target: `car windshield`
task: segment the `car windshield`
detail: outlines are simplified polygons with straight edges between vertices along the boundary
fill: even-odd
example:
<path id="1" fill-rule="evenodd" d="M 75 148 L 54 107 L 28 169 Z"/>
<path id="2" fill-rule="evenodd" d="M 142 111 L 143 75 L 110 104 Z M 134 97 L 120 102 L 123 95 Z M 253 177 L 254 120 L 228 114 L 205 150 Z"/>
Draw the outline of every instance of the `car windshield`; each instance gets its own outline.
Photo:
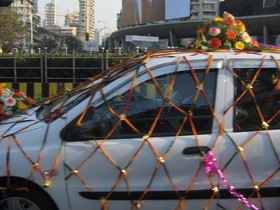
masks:
<path id="1" fill-rule="evenodd" d="M 141 65 L 141 64 L 145 57 L 139 56 L 140 57 L 133 58 L 112 68 L 107 71 L 97 75 L 89 79 L 72 90 L 70 91 L 66 91 L 55 96 L 50 98 L 42 103 L 39 109 L 37 110 L 36 115 L 37 118 L 46 122 L 50 122 L 60 117 L 69 110 L 96 92 L 105 85 L 113 81 L 126 75 L 130 72 L 136 68 Z"/>

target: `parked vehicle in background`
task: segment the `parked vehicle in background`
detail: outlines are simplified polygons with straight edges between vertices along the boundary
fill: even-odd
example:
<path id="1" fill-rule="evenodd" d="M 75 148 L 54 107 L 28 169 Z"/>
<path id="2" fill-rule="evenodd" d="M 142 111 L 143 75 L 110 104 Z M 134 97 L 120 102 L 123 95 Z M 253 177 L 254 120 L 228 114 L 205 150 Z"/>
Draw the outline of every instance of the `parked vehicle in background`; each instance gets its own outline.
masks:
<path id="1" fill-rule="evenodd" d="M 272 52 L 229 51 L 215 52 L 167 50 L 152 52 L 135 57 L 105 72 L 95 76 L 74 89 L 52 98 L 25 114 L 1 122 L 0 131 L 0 209 L 74 209 L 150 209 L 280 209 L 280 177 L 279 170 L 280 140 L 280 110 L 280 54 Z"/>

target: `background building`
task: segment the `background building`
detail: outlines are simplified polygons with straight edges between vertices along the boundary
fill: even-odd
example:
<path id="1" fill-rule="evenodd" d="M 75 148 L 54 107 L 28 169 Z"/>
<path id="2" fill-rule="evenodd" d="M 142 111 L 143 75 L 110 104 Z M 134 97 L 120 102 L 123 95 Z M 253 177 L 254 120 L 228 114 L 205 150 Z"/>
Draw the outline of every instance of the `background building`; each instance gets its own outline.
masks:
<path id="1" fill-rule="evenodd" d="M 15 45 L 22 51 L 28 51 L 33 52 L 34 42 L 36 42 L 36 39 L 37 29 L 40 23 L 40 17 L 37 15 L 38 11 L 38 0 L 14 0 L 14 1 L 11 5 L 16 12 L 20 15 L 23 22 L 27 27 L 28 29 L 28 34 L 27 34 L 19 39 L 17 44 L 16 42 Z"/>
<path id="2" fill-rule="evenodd" d="M 94 19 L 95 9 L 94 11 L 95 0 L 80 0 L 79 9 L 80 14 L 79 31 L 79 36 L 80 40 L 85 41 L 89 41 L 94 40 L 94 27 L 95 17 Z"/>
<path id="3" fill-rule="evenodd" d="M 69 13 L 65 15 L 65 21 L 64 25 L 67 26 L 74 27 L 78 28 L 79 26 L 79 16 L 80 18 L 79 12 L 71 12 L 73 13 Z"/>
<path id="4" fill-rule="evenodd" d="M 191 0 L 190 3 L 190 9 L 191 7 L 190 15 L 190 19 L 193 20 L 201 20 L 212 19 L 217 16 L 218 16 L 219 12 L 219 0 Z"/>
<path id="5" fill-rule="evenodd" d="M 79 32 L 79 23 L 80 21 L 79 16 L 80 18 L 79 12 L 71 12 L 73 13 L 69 13 L 65 15 L 65 20 L 64 27 L 71 28 L 72 28 L 73 33 L 75 30 L 75 35 L 73 34 L 72 36 L 78 36 Z"/>
<path id="6" fill-rule="evenodd" d="M 201 27 L 206 20 L 210 20 L 226 11 L 232 14 L 239 19 L 244 22 L 250 35 L 256 40 L 261 43 L 274 45 L 280 42 L 280 30 L 279 26 L 280 14 L 280 0 L 190 0 L 176 0 L 176 5 L 173 0 L 147 0 L 122 0 L 122 10 L 118 15 L 118 30 L 112 34 L 110 42 L 113 49 L 121 47 L 123 51 L 135 50 L 138 46 L 143 52 L 146 49 L 151 50 L 160 49 L 168 47 L 179 47 L 187 45 L 197 37 L 197 29 Z M 156 8 L 165 12 L 160 14 L 153 14 Z M 135 10 L 134 14 L 130 13 Z"/>
<path id="7" fill-rule="evenodd" d="M 58 26 L 58 21 L 57 4 L 57 0 L 52 0 L 51 2 L 46 4 L 45 7 L 45 18 L 43 22 L 43 27 L 51 27 Z"/>
<path id="8" fill-rule="evenodd" d="M 119 20 L 121 29 L 128 26 L 132 26 L 145 24 L 152 23 L 160 23 L 168 21 L 177 20 L 198 20 L 211 19 L 215 17 L 219 14 L 219 0 L 162 0 L 122 0 L 122 11 L 120 15 L 121 20 Z"/>
<path id="9" fill-rule="evenodd" d="M 176 2 L 173 0 L 122 0 L 122 10 L 118 17 L 117 26 L 120 31 L 125 31 L 138 28 L 149 26 L 153 27 L 157 24 L 162 25 L 166 25 L 184 21 L 191 21 L 212 19 L 219 15 L 219 0 L 176 0 Z M 151 49 L 165 48 L 169 46 L 176 46 L 180 45 L 180 41 L 177 36 L 174 30 L 166 30 L 167 36 L 158 37 L 161 31 L 143 34 L 139 34 L 137 31 L 130 33 L 119 39 L 119 45 L 122 45 L 124 51 L 134 50 L 135 47 L 139 47 L 140 50 Z"/>
<path id="10" fill-rule="evenodd" d="M 224 0 L 220 5 L 220 10 L 221 12 L 226 10 L 227 11 L 233 14 L 235 14 L 235 16 L 251 16 L 256 15 L 275 14 L 279 14 L 280 12 L 280 0 L 245 0 L 247 1 L 241 0 Z"/>

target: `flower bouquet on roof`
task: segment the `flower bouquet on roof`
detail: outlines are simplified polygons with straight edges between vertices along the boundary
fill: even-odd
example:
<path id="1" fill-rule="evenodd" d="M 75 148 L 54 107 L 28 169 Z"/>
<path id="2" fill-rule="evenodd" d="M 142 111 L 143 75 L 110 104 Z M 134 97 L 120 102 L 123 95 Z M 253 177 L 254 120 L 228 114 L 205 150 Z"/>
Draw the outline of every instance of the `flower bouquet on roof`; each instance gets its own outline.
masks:
<path id="1" fill-rule="evenodd" d="M 204 26 L 197 31 L 198 37 L 195 42 L 195 48 L 205 50 L 225 49 L 248 50 L 261 50 L 258 42 L 253 40 L 252 38 L 246 30 L 246 27 L 243 22 L 239 20 L 235 20 L 234 16 L 224 11 L 223 17 L 217 17 L 210 21 L 204 22 Z"/>
<path id="2" fill-rule="evenodd" d="M 35 101 L 31 98 L 26 96 L 25 93 L 21 92 L 18 90 L 13 89 L 9 89 L 4 83 L 1 83 L 0 86 L 0 121 L 4 120 L 15 115 L 24 113 L 27 109 L 31 108 L 35 105 Z"/>

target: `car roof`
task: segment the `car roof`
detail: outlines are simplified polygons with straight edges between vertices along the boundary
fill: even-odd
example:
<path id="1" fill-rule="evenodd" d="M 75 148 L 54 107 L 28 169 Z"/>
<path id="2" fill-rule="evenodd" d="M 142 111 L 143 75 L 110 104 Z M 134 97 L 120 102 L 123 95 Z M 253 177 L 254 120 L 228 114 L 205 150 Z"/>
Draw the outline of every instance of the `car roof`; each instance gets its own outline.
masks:
<path id="1" fill-rule="evenodd" d="M 146 65 L 150 68 L 152 68 L 159 65 L 163 65 L 168 63 L 172 63 L 176 62 L 180 58 L 184 59 L 185 58 L 191 62 L 194 62 L 203 60 L 207 61 L 211 55 L 214 60 L 222 60 L 227 61 L 231 60 L 235 61 L 254 60 L 270 59 L 273 58 L 280 61 L 280 50 L 254 51 L 223 50 L 208 51 L 204 51 L 195 49 L 188 50 L 180 49 L 166 49 L 168 50 L 149 51 L 131 58 L 121 63 L 114 66 L 108 70 L 92 77 L 77 87 L 78 88 L 86 87 L 94 85 L 94 84 L 107 83 L 128 73 L 133 69 L 136 69 L 142 67 L 142 71 L 144 69 L 143 66 Z M 280 66 L 280 64 L 277 65 Z"/>
<path id="2" fill-rule="evenodd" d="M 217 59 L 251 59 L 249 58 L 257 59 L 262 57 L 265 55 L 271 56 L 280 57 L 280 50 L 276 50 L 256 51 L 247 51 L 227 50 L 226 50 L 204 51 L 200 50 L 163 50 L 159 51 L 149 52 L 145 54 L 151 58 L 175 57 L 184 56 L 188 56 L 188 58 L 197 59 L 203 59 L 212 55 Z"/>

